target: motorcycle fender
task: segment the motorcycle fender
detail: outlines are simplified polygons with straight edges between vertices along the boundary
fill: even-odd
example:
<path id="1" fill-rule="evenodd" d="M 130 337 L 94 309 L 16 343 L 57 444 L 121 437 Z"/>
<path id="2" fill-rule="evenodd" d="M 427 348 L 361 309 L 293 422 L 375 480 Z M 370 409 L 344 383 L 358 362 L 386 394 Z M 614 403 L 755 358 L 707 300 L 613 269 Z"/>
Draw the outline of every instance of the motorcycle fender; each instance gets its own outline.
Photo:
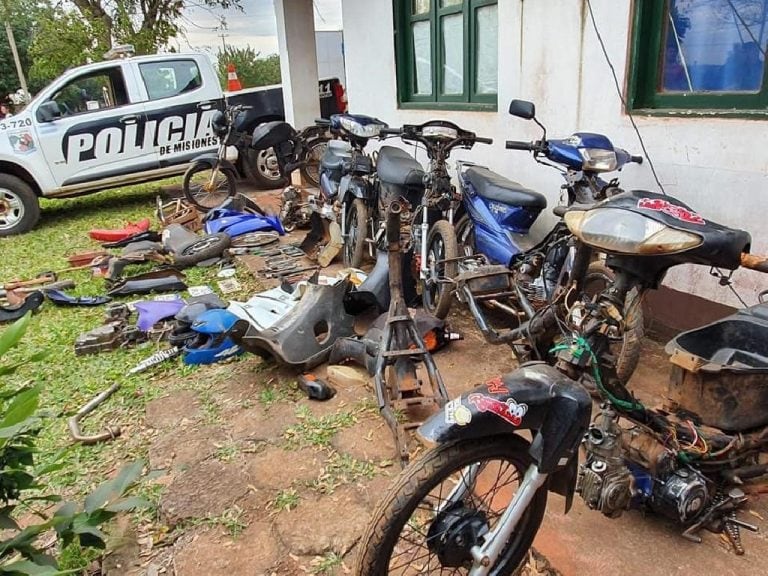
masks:
<path id="1" fill-rule="evenodd" d="M 351 203 L 354 198 L 366 199 L 367 193 L 367 185 L 362 179 L 351 176 L 344 176 L 341 181 L 339 189 L 339 198 L 342 203 Z"/>
<path id="2" fill-rule="evenodd" d="M 443 409 L 428 420 L 419 428 L 418 433 L 425 443 L 433 445 L 460 440 L 512 434 L 525 430 L 534 431 L 534 437 L 530 449 L 530 454 L 542 473 L 552 474 L 564 468 L 577 457 L 578 446 L 589 425 L 591 410 L 591 397 L 578 383 L 568 378 L 553 367 L 543 363 L 529 363 L 506 375 L 495 378 L 447 403 Z"/>
<path id="3" fill-rule="evenodd" d="M 218 155 L 214 153 L 209 153 L 198 156 L 192 160 L 192 167 L 203 166 L 209 168 L 211 168 L 219 162 L 220 170 L 227 172 L 237 173 L 236 169 L 233 163 L 225 159 L 219 161 Z"/>

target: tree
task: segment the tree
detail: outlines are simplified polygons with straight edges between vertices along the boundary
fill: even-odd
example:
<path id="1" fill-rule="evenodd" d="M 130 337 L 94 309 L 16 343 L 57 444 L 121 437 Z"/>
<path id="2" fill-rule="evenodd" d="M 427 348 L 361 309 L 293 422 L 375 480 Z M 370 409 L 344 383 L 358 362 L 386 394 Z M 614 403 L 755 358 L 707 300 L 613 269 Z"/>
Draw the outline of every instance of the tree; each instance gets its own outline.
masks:
<path id="1" fill-rule="evenodd" d="M 219 49 L 217 56 L 219 77 L 223 88 L 227 89 L 227 67 L 230 63 L 234 64 L 240 81 L 243 87 L 256 87 L 281 83 L 280 59 L 279 55 L 275 54 L 264 57 L 250 46 L 244 48 L 228 47 L 224 49 Z"/>

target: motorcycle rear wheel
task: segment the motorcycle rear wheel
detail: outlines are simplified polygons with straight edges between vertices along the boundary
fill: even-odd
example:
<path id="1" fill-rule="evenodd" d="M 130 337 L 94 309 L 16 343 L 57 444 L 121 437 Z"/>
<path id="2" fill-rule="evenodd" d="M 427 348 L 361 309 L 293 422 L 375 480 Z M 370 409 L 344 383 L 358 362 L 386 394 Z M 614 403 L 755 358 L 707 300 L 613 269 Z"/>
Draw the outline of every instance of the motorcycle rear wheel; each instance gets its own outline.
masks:
<path id="1" fill-rule="evenodd" d="M 455 289 L 452 281 L 457 274 L 457 266 L 458 248 L 455 231 L 451 223 L 446 220 L 440 220 L 431 226 L 427 238 L 427 258 L 428 278 L 420 281 L 422 298 L 424 307 L 428 312 L 438 318 L 443 319 L 448 315 L 452 304 Z M 440 261 L 455 259 L 449 263 Z"/>
<path id="2" fill-rule="evenodd" d="M 515 434 L 495 437 L 466 440 L 442 445 L 430 451 L 406 468 L 378 505 L 362 539 L 354 573 L 360 576 L 373 576 L 423 574 L 442 574 L 445 566 L 434 550 L 441 539 L 448 537 L 450 525 L 443 532 L 432 534 L 433 529 L 441 527 L 433 521 L 445 521 L 445 510 L 435 514 L 435 501 L 444 503 L 452 488 L 467 480 L 465 473 L 473 464 L 480 464 L 480 470 L 466 495 L 460 500 L 462 513 L 470 516 L 481 511 L 491 529 L 509 504 L 531 462 L 528 442 Z M 524 560 L 542 521 L 547 502 L 547 490 L 545 486 L 538 490 L 507 545 L 489 572 L 494 576 L 510 575 Z M 450 574 L 467 574 L 472 561 L 466 558 L 461 567 L 450 566 L 455 570 Z M 511 469 L 515 488 L 509 488 L 509 482 L 499 485 Z M 431 516 L 428 526 L 420 523 Z M 458 550 L 462 558 L 466 552 Z M 457 553 L 455 546 L 450 552 Z"/>
<path id="3" fill-rule="evenodd" d="M 368 207 L 362 199 L 356 198 L 349 207 L 346 218 L 345 225 L 347 234 L 344 242 L 343 253 L 343 260 L 345 267 L 359 268 L 363 262 L 365 254 L 368 224 Z"/>
<path id="4" fill-rule="evenodd" d="M 186 199 L 195 206 L 203 211 L 207 211 L 218 206 L 226 200 L 236 194 L 236 183 L 234 175 L 229 171 L 219 169 L 211 184 L 212 166 L 205 164 L 196 164 L 187 169 L 183 178 L 182 188 Z"/>

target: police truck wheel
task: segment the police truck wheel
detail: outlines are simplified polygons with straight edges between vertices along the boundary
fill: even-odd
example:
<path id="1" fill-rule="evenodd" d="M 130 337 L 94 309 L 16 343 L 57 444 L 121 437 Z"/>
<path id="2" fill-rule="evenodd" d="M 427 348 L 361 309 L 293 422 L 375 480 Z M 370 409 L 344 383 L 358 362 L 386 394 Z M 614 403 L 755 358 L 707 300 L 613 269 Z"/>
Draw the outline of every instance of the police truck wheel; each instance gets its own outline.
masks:
<path id="1" fill-rule="evenodd" d="M 192 165 L 185 173 L 182 186 L 184 194 L 188 201 L 203 211 L 207 211 L 218 206 L 230 197 L 234 196 L 236 192 L 236 185 L 235 178 L 231 171 L 218 170 L 215 177 L 211 180 L 213 170 L 209 165 L 203 164 Z"/>
<path id="2" fill-rule="evenodd" d="M 7 236 L 24 233 L 32 229 L 39 220 L 40 213 L 39 200 L 29 185 L 15 176 L 0 173 L 0 236 Z"/>
<path id="3" fill-rule="evenodd" d="M 288 179 L 281 175 L 276 156 L 272 148 L 260 150 L 248 148 L 244 151 L 242 163 L 242 168 L 247 178 L 254 182 L 257 187 L 261 189 L 274 189 L 283 187 L 288 183 Z"/>

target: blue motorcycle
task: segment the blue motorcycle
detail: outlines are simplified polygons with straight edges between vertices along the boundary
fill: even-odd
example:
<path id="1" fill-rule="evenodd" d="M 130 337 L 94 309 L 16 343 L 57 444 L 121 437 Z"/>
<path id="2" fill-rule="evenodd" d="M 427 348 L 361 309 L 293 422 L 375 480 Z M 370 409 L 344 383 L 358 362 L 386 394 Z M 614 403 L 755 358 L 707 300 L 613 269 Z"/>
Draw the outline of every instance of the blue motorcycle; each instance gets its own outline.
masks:
<path id="1" fill-rule="evenodd" d="M 467 303 L 486 339 L 491 343 L 509 342 L 521 360 L 544 359 L 547 350 L 531 350 L 528 342 L 519 346 L 519 331 L 513 329 L 495 330 L 479 306 L 484 303 L 511 316 L 519 325 L 541 315 L 544 308 L 560 300 L 566 300 L 576 287 L 583 292 L 596 293 L 613 281 L 613 275 L 600 261 L 576 262 L 576 241 L 561 219 L 543 239 L 535 239 L 530 232 L 531 227 L 547 205 L 546 197 L 482 166 L 460 161 L 458 167 L 461 206 L 457 209 L 456 233 L 459 252 L 458 274 L 451 284 L 456 289 L 459 300 Z M 618 170 L 629 163 L 642 163 L 642 159 L 614 146 L 605 135 L 581 132 L 564 139 L 547 140 L 545 127 L 536 119 L 534 103 L 513 99 L 509 109 L 511 115 L 536 122 L 543 129 L 543 137 L 535 142 L 506 141 L 506 149 L 530 151 L 538 162 L 558 169 L 564 176 L 564 203 L 552 211 L 561 218 L 568 211 L 588 209 L 596 203 L 621 192 L 617 179 L 603 180 L 600 175 Z M 631 294 L 632 330 L 625 331 L 633 339 L 622 348 L 622 378 L 628 378 L 636 364 L 642 325 L 639 294 Z M 543 330 L 557 330 L 556 321 L 551 321 Z M 446 289 L 444 297 L 452 297 Z"/>

